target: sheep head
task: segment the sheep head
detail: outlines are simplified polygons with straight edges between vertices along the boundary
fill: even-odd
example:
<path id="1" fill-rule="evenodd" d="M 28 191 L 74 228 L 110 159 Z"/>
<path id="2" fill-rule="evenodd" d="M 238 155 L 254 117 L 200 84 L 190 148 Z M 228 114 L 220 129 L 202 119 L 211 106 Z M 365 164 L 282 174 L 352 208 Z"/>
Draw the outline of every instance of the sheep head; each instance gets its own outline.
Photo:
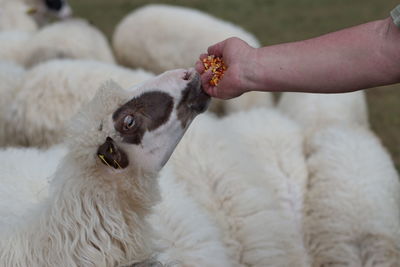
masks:
<path id="1" fill-rule="evenodd" d="M 107 82 L 97 93 L 93 100 L 83 108 L 75 117 L 70 126 L 69 145 L 72 152 L 81 163 L 87 161 L 86 168 L 93 168 L 110 171 L 116 173 L 135 170 L 140 173 L 156 173 L 164 166 L 186 130 L 196 115 L 205 111 L 209 102 L 209 97 L 202 91 L 199 74 L 193 69 L 187 70 L 179 69 L 166 72 L 156 77 L 127 90 L 123 89 L 114 82 Z"/>

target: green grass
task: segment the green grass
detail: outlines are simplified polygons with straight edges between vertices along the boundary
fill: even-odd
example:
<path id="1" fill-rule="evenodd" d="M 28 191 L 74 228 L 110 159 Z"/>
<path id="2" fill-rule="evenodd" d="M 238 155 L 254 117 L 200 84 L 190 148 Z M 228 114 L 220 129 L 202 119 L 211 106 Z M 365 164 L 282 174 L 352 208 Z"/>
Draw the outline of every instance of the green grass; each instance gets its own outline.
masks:
<path id="1" fill-rule="evenodd" d="M 76 15 L 87 18 L 110 37 L 116 24 L 127 14 L 135 8 L 150 3 L 161 3 L 193 7 L 237 24 L 256 35 L 263 45 L 269 45 L 278 43 L 295 41 L 309 38 L 337 30 L 388 16 L 390 10 L 400 3 L 398 0 L 318 0 L 216 0 L 212 1 L 202 0 L 165 0 L 161 1 L 145 0 L 70 0 Z M 400 84 L 383 88 L 369 89 L 367 93 L 372 128 L 377 134 L 390 152 L 395 162 L 397 169 L 400 170 Z"/>

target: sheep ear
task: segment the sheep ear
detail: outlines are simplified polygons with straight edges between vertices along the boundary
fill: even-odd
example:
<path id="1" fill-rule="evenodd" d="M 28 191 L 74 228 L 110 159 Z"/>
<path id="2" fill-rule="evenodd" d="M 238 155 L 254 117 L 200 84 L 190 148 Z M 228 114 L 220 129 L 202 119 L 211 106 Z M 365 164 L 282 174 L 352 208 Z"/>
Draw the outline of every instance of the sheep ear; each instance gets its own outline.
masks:
<path id="1" fill-rule="evenodd" d="M 126 153 L 120 148 L 116 145 L 113 139 L 109 137 L 107 137 L 105 142 L 101 145 L 99 147 L 97 153 L 97 155 L 101 162 L 111 168 L 118 169 L 122 169 L 126 168 L 129 164 L 128 158 Z"/>

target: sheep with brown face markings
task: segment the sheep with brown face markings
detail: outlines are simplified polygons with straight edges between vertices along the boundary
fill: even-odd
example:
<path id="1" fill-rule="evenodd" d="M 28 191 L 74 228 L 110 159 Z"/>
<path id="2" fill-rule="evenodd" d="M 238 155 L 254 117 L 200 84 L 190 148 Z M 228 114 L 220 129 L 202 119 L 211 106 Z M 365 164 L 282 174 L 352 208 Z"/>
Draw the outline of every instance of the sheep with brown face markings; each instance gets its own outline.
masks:
<path id="1" fill-rule="evenodd" d="M 199 75 L 192 70 L 174 70 L 136 86 L 134 90 L 126 91 L 114 83 L 109 83 L 98 92 L 93 100 L 81 110 L 69 127 L 67 140 L 68 152 L 59 164 L 52 180 L 48 199 L 38 207 L 32 207 L 35 211 L 30 215 L 20 217 L 21 224 L 0 231 L 0 266 L 122 266 L 144 261 L 152 256 L 152 233 L 150 224 L 145 220 L 160 197 L 157 177 L 160 170 L 168 159 L 187 128 L 195 117 L 206 109 L 209 99 L 200 89 Z M 182 118 L 178 114 L 183 108 L 188 115 Z M 1 199 L 12 206 L 13 199 Z M 7 214 L 2 214 L 1 219 L 7 218 Z"/>

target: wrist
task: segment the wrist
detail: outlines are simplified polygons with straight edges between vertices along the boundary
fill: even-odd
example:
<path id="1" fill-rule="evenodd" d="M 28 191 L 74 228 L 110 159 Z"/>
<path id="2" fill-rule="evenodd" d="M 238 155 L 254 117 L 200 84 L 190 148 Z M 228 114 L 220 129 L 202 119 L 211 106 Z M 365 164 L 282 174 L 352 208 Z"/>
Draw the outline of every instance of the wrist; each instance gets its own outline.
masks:
<path id="1" fill-rule="evenodd" d="M 378 34 L 377 33 L 378 38 L 376 48 L 379 58 L 383 66 L 382 71 L 386 73 L 392 73 L 392 76 L 396 76 L 396 82 L 400 81 L 400 74 L 398 70 L 400 69 L 400 51 L 399 47 L 400 39 L 400 29 L 395 23 L 395 22 L 391 16 L 378 22 L 377 30 Z"/>
<path id="2" fill-rule="evenodd" d="M 261 61 L 262 56 L 260 52 L 260 48 L 253 48 L 251 47 L 248 52 L 242 64 L 243 67 L 241 71 L 242 75 L 242 79 L 243 83 L 242 82 L 241 88 L 243 88 L 243 93 L 251 91 L 258 91 L 265 87 L 263 79 L 263 73 L 264 67 Z"/>

